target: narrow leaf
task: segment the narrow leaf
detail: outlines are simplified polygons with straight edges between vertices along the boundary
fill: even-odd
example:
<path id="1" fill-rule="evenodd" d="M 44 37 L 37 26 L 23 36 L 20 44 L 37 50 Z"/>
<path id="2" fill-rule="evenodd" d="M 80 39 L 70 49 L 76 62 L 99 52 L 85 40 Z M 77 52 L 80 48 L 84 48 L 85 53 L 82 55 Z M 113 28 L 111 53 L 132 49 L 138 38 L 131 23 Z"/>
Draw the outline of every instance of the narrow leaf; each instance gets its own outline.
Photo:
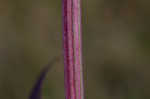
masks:
<path id="1" fill-rule="evenodd" d="M 37 80 L 32 89 L 30 94 L 29 99 L 41 99 L 42 94 L 41 96 L 42 91 L 41 93 L 42 89 L 42 86 L 48 72 L 54 64 L 54 62 L 55 64 L 57 60 L 58 62 L 58 58 L 54 58 L 54 60 L 50 61 L 50 62 L 47 66 L 42 69 L 44 70 L 41 70 L 40 74 L 37 78 Z"/>

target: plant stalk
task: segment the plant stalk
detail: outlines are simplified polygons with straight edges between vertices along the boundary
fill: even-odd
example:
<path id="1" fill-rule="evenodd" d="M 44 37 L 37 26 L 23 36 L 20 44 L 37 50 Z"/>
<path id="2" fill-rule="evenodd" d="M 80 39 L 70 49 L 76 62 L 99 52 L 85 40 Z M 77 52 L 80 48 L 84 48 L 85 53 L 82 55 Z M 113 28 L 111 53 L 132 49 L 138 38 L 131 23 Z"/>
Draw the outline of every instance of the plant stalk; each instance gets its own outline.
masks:
<path id="1" fill-rule="evenodd" d="M 83 90 L 83 79 L 82 62 L 82 56 L 81 33 L 81 1 L 79 0 L 63 0 L 63 36 L 64 54 L 64 59 L 65 67 L 64 65 L 65 79 L 65 89 L 66 99 L 84 99 Z"/>

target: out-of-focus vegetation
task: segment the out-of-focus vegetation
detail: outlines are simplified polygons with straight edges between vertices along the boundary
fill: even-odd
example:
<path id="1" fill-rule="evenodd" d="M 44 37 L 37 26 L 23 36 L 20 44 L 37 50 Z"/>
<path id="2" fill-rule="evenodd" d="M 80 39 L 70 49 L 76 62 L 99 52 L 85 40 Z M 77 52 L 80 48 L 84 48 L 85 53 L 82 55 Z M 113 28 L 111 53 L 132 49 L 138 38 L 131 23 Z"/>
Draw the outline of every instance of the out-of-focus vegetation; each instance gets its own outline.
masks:
<path id="1" fill-rule="evenodd" d="M 61 1 L 37 0 L 38 1 L 32 0 L 0 0 L 0 71 L 0 99 L 28 99 L 31 89 L 35 83 L 42 67 L 48 65 L 46 64 L 54 58 L 52 57 L 58 56 L 62 57 L 62 48 L 61 43 L 62 39 L 61 34 L 62 36 L 61 25 L 62 27 L 61 18 L 62 18 L 61 11 Z M 59 61 L 52 69 L 47 76 L 43 88 L 43 99 L 49 98 L 56 99 L 64 99 L 63 68 L 63 62 Z"/>
<path id="2" fill-rule="evenodd" d="M 86 92 L 85 94 L 87 99 L 149 99 L 150 97 L 149 90 L 150 92 L 150 78 L 149 80 L 150 72 L 150 66 L 149 68 L 150 62 L 150 33 L 149 35 L 150 30 L 149 25 L 150 27 L 150 14 L 149 10 L 150 2 L 146 0 L 87 0 L 83 0 L 83 53 L 85 69 L 85 74 L 87 74 L 85 83 L 86 85 Z"/>
<path id="3" fill-rule="evenodd" d="M 149 40 L 150 24 L 150 1 L 146 0 L 82 0 L 82 10 L 83 50 L 83 54 L 85 81 L 85 98 L 89 99 L 150 99 L 150 78 L 149 80 L 150 72 L 150 38 Z M 41 69 L 45 65 L 56 56 L 62 57 L 62 11 L 61 0 L 0 0 L 0 99 L 27 99 L 33 85 Z M 59 61 L 48 74 L 43 87 L 43 99 L 65 99 L 64 92 L 63 67 L 63 61 Z"/>

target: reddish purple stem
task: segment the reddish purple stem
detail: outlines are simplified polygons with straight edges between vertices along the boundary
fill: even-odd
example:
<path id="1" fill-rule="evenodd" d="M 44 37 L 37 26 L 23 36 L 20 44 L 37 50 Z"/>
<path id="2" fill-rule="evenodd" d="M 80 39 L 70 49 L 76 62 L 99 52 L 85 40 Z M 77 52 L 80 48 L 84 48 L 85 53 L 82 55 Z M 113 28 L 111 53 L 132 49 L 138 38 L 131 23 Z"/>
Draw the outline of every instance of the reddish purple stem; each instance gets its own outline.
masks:
<path id="1" fill-rule="evenodd" d="M 81 44 L 81 9 L 80 4 L 81 6 L 80 0 L 63 0 L 63 20 L 64 18 L 63 24 L 64 28 L 63 26 L 64 48 L 64 53 L 65 71 L 65 81 L 66 95 L 66 99 L 83 99 L 83 80 L 82 65 L 82 61 Z"/>

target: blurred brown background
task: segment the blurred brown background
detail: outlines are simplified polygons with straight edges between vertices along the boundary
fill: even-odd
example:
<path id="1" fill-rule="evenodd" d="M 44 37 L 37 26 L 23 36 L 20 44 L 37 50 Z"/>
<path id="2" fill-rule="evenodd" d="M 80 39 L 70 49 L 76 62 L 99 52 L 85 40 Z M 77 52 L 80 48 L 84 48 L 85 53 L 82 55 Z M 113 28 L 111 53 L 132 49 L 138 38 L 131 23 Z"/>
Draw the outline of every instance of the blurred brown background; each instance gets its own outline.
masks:
<path id="1" fill-rule="evenodd" d="M 83 54 L 85 82 L 85 98 L 89 99 L 150 99 L 150 66 L 150 27 L 149 29 L 150 23 L 150 1 L 146 0 L 83 0 L 82 3 L 83 49 Z M 57 62 L 52 68 L 52 69 L 48 74 L 43 87 L 43 99 L 65 99 L 64 92 L 63 67 L 62 48 L 62 12 L 61 0 L 0 0 L 0 99 L 28 99 L 29 94 L 38 74 L 43 66 L 44 66 L 56 56 L 61 57 L 61 61 Z"/>

